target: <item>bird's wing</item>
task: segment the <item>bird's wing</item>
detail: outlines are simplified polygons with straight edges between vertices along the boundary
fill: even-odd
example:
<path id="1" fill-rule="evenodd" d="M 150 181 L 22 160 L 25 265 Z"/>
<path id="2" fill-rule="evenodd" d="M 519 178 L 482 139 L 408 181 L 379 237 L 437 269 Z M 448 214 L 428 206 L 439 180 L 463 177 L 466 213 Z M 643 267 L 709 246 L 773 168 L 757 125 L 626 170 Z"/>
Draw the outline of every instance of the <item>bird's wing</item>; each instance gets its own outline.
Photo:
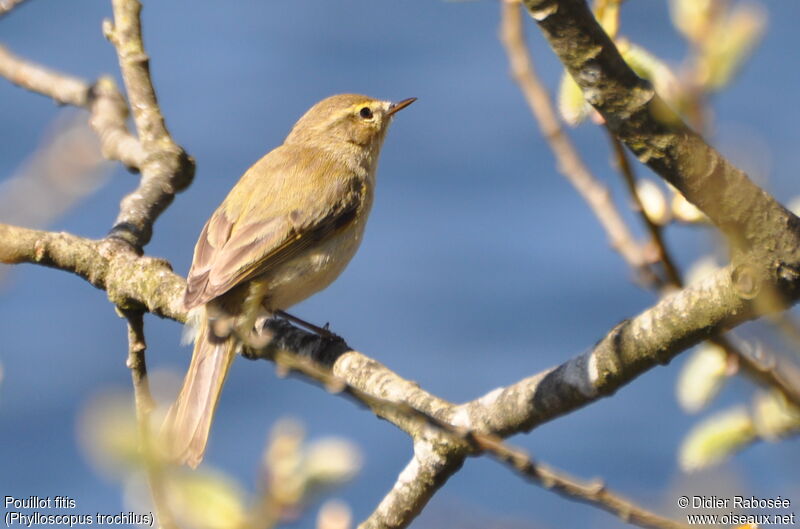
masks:
<path id="1" fill-rule="evenodd" d="M 325 172 L 338 169 L 331 161 L 318 156 L 311 160 L 307 157 L 295 156 L 306 163 L 281 164 L 281 175 L 273 176 L 268 163 L 252 178 L 247 174 L 208 221 L 197 242 L 193 263 L 188 277 L 184 303 L 187 308 L 195 307 L 223 294 L 243 282 L 267 272 L 273 267 L 298 255 L 315 243 L 328 238 L 351 224 L 363 202 L 364 182 L 356 177 L 334 180 L 322 185 Z M 291 196 L 293 208 L 271 202 L 270 196 Z M 229 200 L 236 192 L 240 197 L 248 195 L 250 200 Z M 291 184 L 294 193 L 289 195 L 280 188 Z"/>

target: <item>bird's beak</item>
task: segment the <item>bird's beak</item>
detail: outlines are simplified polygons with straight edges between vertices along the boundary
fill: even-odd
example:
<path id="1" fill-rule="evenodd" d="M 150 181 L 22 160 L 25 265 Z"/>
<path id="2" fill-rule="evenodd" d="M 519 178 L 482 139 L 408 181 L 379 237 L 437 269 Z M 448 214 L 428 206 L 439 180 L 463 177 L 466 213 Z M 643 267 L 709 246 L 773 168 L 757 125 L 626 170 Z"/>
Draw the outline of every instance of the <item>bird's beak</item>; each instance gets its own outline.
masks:
<path id="1" fill-rule="evenodd" d="M 389 107 L 388 112 L 387 110 L 386 116 L 391 116 L 400 110 L 408 106 L 418 99 L 413 97 L 411 98 L 405 99 L 396 103 L 392 103 Z"/>

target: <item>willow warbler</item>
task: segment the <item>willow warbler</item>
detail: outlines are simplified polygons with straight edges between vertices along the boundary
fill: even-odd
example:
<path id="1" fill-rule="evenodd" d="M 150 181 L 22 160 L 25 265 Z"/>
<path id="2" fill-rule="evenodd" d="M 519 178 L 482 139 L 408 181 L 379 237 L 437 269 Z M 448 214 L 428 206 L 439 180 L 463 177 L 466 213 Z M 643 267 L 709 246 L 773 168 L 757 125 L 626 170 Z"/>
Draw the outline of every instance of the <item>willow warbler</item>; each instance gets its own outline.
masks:
<path id="1" fill-rule="evenodd" d="M 176 461 L 195 467 L 202 461 L 213 416 L 226 375 L 238 348 L 253 332 L 256 319 L 288 308 L 332 284 L 357 251 L 372 204 L 376 169 L 383 139 L 394 114 L 414 102 L 415 97 L 392 103 L 350 93 L 328 97 L 312 107 L 296 123 L 282 145 L 267 154 L 246 171 L 202 229 L 187 280 L 184 303 L 195 330 L 194 353 L 180 393 L 168 413 L 164 427 L 169 455 Z"/>

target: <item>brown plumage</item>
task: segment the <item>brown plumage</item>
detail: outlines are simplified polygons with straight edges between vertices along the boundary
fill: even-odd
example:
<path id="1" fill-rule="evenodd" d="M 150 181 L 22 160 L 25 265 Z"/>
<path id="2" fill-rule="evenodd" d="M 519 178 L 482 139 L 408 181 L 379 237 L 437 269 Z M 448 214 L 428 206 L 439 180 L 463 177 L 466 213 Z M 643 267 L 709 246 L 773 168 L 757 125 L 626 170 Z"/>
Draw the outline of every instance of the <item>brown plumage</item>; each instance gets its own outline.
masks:
<path id="1" fill-rule="evenodd" d="M 411 103 L 413 98 L 396 104 L 346 93 L 328 98 L 316 104 L 299 120 L 283 143 L 258 161 L 242 177 L 203 228 L 195 248 L 193 263 L 188 276 L 184 302 L 196 330 L 193 357 L 181 391 L 168 413 L 164 428 L 169 455 L 177 461 L 195 467 L 202 460 L 214 411 L 226 375 L 240 342 L 252 334 L 256 318 L 290 307 L 329 285 L 342 271 L 359 246 L 372 201 L 379 151 L 393 113 Z"/>

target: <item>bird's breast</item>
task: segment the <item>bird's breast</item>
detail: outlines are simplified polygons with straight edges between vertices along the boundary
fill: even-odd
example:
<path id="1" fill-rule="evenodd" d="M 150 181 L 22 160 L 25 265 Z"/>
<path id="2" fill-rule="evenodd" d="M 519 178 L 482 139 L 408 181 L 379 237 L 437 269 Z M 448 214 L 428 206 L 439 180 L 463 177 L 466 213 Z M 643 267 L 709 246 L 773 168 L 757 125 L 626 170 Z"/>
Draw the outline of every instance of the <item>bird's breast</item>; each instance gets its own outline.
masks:
<path id="1" fill-rule="evenodd" d="M 300 255 L 278 266 L 265 278 L 267 282 L 265 305 L 272 310 L 285 310 L 329 286 L 342 272 L 357 251 L 363 237 L 365 222 L 365 215 L 328 239 L 313 246 Z"/>

